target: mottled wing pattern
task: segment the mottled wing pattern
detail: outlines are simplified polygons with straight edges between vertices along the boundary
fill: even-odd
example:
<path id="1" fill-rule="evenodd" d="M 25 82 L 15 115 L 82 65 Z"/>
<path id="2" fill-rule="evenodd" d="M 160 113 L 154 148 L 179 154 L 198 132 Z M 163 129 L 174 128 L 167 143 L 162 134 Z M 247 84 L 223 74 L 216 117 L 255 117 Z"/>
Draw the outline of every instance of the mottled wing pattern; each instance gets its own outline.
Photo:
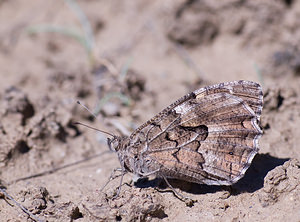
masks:
<path id="1" fill-rule="evenodd" d="M 155 166 L 159 169 L 157 175 L 169 178 L 175 178 L 192 182 L 201 183 L 212 185 L 229 185 L 235 183 L 243 176 L 250 165 L 253 158 L 258 151 L 258 140 L 262 132 L 258 125 L 262 108 L 262 103 L 263 97 L 262 90 L 259 84 L 248 81 L 233 81 L 235 82 L 224 83 L 199 89 L 183 97 L 171 105 L 140 127 L 130 136 L 131 142 L 144 141 L 140 151 L 145 158 L 151 159 Z"/>

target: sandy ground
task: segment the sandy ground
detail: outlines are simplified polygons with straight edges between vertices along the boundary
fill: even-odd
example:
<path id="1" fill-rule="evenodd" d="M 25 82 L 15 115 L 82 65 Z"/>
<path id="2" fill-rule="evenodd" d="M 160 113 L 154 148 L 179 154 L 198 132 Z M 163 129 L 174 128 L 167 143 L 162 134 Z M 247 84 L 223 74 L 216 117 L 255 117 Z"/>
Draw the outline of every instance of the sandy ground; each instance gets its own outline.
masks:
<path id="1" fill-rule="evenodd" d="M 229 0 L 223 1 L 190 1 L 177 0 L 155 1 L 81 0 L 76 3 L 72 1 L 0 0 L 0 186 L 19 203 L 31 212 L 41 221 L 266 221 L 300 221 L 300 47 L 300 1 Z M 114 180 L 102 190 L 112 171 L 119 166 L 116 154 L 107 152 L 106 135 L 72 123 L 78 121 L 118 135 L 127 134 L 184 94 L 202 86 L 240 79 L 256 81 L 263 86 L 265 102 L 261 122 L 264 134 L 260 140 L 260 150 L 244 178 L 231 187 L 219 187 L 194 184 L 178 181 L 170 181 L 177 191 L 195 200 L 194 204 L 189 206 L 175 197 L 166 185 L 157 180 L 143 181 L 133 184 L 131 174 L 125 175 L 120 195 L 116 199 L 112 199 L 119 185 L 119 179 Z M 0 221 L 33 221 L 16 204 L 0 193 Z M 78 99 L 96 112 L 99 120 L 94 121 L 90 114 L 77 104 Z"/>

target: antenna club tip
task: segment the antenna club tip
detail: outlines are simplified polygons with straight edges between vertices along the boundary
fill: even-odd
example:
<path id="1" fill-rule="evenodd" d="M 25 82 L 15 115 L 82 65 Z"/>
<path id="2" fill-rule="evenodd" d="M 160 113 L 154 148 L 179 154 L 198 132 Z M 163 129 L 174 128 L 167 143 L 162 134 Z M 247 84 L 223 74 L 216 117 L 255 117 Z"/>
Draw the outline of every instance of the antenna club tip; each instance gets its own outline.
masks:
<path id="1" fill-rule="evenodd" d="M 80 101 L 77 101 L 77 104 L 81 104 Z"/>

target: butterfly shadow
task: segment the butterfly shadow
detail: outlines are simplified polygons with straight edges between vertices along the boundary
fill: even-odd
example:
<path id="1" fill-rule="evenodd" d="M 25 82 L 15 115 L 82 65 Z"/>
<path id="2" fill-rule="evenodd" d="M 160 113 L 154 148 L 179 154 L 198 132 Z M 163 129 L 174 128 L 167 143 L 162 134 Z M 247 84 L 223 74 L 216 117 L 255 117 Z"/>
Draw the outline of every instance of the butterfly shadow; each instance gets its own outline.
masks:
<path id="1" fill-rule="evenodd" d="M 169 184 L 170 183 L 173 188 L 177 188 L 183 191 L 190 193 L 197 194 L 214 193 L 223 189 L 219 186 L 212 186 L 201 184 L 192 183 L 176 179 L 168 179 Z M 157 178 L 150 180 L 147 178 L 142 178 L 135 182 L 135 186 L 139 188 L 148 188 L 150 187 L 158 189 L 161 192 L 172 192 L 172 190 L 166 183 L 163 178 Z"/>
<path id="2" fill-rule="evenodd" d="M 178 188 L 183 191 L 188 193 L 195 194 L 200 194 L 215 193 L 219 191 L 228 190 L 233 195 L 237 195 L 245 192 L 252 193 L 262 188 L 264 183 L 264 179 L 268 172 L 276 167 L 281 165 L 285 162 L 289 160 L 288 158 L 277 158 L 272 156 L 268 154 L 257 154 L 253 160 L 251 166 L 247 171 L 244 177 L 235 184 L 231 186 L 219 186 L 200 184 L 192 183 L 175 179 L 167 179 L 173 188 Z M 152 180 L 148 180 L 148 178 L 142 178 L 135 183 L 135 187 L 144 188 L 151 187 L 156 188 L 163 192 L 172 192 L 168 187 L 168 186 L 163 179 L 157 178 Z"/>
<path id="3" fill-rule="evenodd" d="M 285 164 L 283 163 L 289 160 L 289 158 L 280 158 L 274 157 L 268 154 L 257 154 L 253 160 L 251 165 L 247 171 L 244 177 L 236 183 L 237 184 L 232 185 L 232 193 L 233 195 L 237 195 L 245 192 L 252 193 L 260 189 L 264 186 L 264 179 L 266 176 L 268 172 L 272 170 L 278 166 Z"/>

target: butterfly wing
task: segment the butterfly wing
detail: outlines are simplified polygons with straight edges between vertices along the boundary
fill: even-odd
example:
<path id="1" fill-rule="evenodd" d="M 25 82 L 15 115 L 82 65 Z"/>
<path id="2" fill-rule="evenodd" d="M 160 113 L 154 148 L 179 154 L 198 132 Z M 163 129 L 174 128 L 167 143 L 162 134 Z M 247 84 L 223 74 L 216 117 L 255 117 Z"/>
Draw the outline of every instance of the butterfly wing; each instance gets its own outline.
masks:
<path id="1" fill-rule="evenodd" d="M 171 178 L 175 178 L 192 182 L 201 183 L 212 185 L 229 185 L 235 183 L 243 176 L 250 165 L 253 158 L 258 151 L 258 140 L 262 132 L 258 125 L 262 108 L 262 103 L 263 97 L 262 90 L 259 84 L 248 81 L 235 81 L 211 86 L 199 89 L 183 97 L 168 107 L 136 130 L 131 136 L 131 141 L 137 143 L 141 144 L 140 151 L 145 159 L 151 160 L 151 165 L 158 169 L 157 175 Z"/>

